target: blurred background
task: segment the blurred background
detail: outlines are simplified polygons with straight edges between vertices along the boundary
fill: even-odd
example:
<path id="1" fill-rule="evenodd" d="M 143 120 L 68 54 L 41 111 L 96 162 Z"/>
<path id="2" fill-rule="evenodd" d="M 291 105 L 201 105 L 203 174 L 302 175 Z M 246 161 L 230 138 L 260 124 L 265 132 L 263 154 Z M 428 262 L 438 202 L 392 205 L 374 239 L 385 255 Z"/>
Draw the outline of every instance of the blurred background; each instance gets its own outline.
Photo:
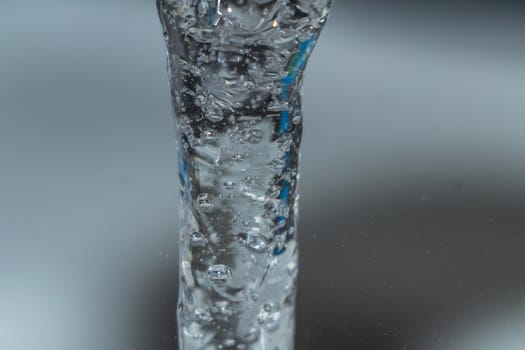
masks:
<path id="1" fill-rule="evenodd" d="M 419 0 L 338 0 L 307 70 L 305 84 L 305 136 L 302 150 L 301 267 L 299 286 L 297 349 L 408 350 L 413 349 L 508 350 L 525 348 L 525 2 L 505 0 Z M 178 188 L 175 142 L 169 102 L 164 47 L 154 1 L 140 0 L 1 0 L 0 5 L 0 349 L 33 350 L 154 350 L 177 349 L 176 335 Z"/>

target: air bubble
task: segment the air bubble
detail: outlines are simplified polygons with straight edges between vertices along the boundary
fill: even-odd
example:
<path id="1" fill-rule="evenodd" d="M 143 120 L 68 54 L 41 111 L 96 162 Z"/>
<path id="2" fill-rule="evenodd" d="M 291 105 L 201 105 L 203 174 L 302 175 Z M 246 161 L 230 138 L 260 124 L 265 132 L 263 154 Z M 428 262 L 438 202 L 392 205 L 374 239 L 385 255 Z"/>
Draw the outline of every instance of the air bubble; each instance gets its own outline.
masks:
<path id="1" fill-rule="evenodd" d="M 262 310 L 257 314 L 257 320 L 260 325 L 263 325 L 265 323 L 268 316 L 268 313 L 266 311 Z"/>
<path id="2" fill-rule="evenodd" d="M 226 56 L 223 52 L 219 52 L 217 55 L 217 63 L 222 64 L 224 64 L 226 61 Z"/>
<path id="3" fill-rule="evenodd" d="M 219 244 L 220 240 L 219 236 L 217 232 L 214 232 L 210 234 L 209 240 L 212 244 L 216 245 Z"/>
<path id="4" fill-rule="evenodd" d="M 278 312 L 274 312 L 267 317 L 266 322 L 266 327 L 268 331 L 272 332 L 277 330 L 279 326 L 280 320 L 280 313 Z"/>
<path id="5" fill-rule="evenodd" d="M 267 248 L 267 244 L 264 238 L 261 237 L 255 234 L 251 234 L 242 232 L 238 234 L 238 239 L 240 244 L 247 247 L 249 249 L 256 252 L 263 252 Z"/>
<path id="6" fill-rule="evenodd" d="M 211 143 L 215 141 L 216 137 L 216 133 L 215 131 L 210 129 L 207 129 L 202 132 L 203 143 Z"/>
<path id="7" fill-rule="evenodd" d="M 234 339 L 227 339 L 225 340 L 224 341 L 224 346 L 231 347 L 235 345 L 236 343 Z"/>
<path id="8" fill-rule="evenodd" d="M 190 236 L 190 242 L 192 246 L 196 247 L 200 247 L 205 246 L 208 242 L 208 240 L 203 233 L 199 232 L 193 232 Z"/>
<path id="9" fill-rule="evenodd" d="M 207 272 L 210 280 L 215 283 L 224 283 L 228 281 L 231 277 L 232 273 L 231 268 L 225 265 L 219 264 L 217 265 L 213 265 L 209 267 Z"/>
<path id="10" fill-rule="evenodd" d="M 257 340 L 259 337 L 259 329 L 255 327 L 251 327 L 246 335 L 243 337 L 245 341 L 249 342 L 253 342 Z"/>
<path id="11" fill-rule="evenodd" d="M 199 194 L 197 198 L 197 202 L 200 207 L 204 209 L 209 209 L 213 208 L 214 205 L 213 204 L 209 194 L 205 193 L 201 193 L 203 194 Z"/>
<path id="12" fill-rule="evenodd" d="M 195 105 L 199 106 L 197 107 L 202 107 L 206 104 L 207 100 L 206 96 L 202 94 L 199 94 L 195 96 Z"/>
<path id="13" fill-rule="evenodd" d="M 296 263 L 292 261 L 287 264 L 287 272 L 292 276 L 294 275 L 297 270 L 297 265 Z"/>
<path id="14" fill-rule="evenodd" d="M 202 308 L 197 308 L 194 312 L 194 316 L 196 321 L 201 324 L 208 324 L 212 322 L 213 321 L 213 317 L 211 316 L 210 312 Z"/>
<path id="15" fill-rule="evenodd" d="M 244 140 L 252 144 L 256 144 L 260 142 L 262 140 L 263 136 L 264 135 L 262 130 L 256 129 L 249 129 L 251 130 L 246 130 L 243 132 L 243 136 Z"/>
<path id="16" fill-rule="evenodd" d="M 226 181 L 223 183 L 223 187 L 227 190 L 231 190 L 235 189 L 236 185 L 233 181 Z"/>
<path id="17" fill-rule="evenodd" d="M 213 122 L 219 122 L 223 120 L 224 118 L 224 116 L 223 111 L 217 108 L 210 108 L 206 111 L 205 115 L 207 119 Z"/>
<path id="18" fill-rule="evenodd" d="M 248 175 L 244 177 L 244 180 L 247 185 L 252 185 L 256 182 L 255 181 L 254 177 Z"/>
<path id="19" fill-rule="evenodd" d="M 229 303 L 230 302 L 224 301 L 217 301 L 219 302 L 215 302 L 212 308 L 212 311 L 216 314 L 226 317 L 232 316 L 233 312 Z"/>

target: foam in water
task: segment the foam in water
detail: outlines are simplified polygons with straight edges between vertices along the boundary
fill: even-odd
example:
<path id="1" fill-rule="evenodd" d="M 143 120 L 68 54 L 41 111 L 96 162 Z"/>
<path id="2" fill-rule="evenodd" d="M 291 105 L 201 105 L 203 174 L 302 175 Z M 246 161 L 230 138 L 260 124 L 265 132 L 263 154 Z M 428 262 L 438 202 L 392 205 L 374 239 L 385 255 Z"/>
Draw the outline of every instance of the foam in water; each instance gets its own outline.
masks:
<path id="1" fill-rule="evenodd" d="M 302 73 L 327 17 L 332 0 L 157 0 L 169 55 L 169 74 L 177 134 L 179 143 L 181 194 L 179 327 L 180 350 L 213 350 L 217 349 L 254 350 L 293 350 L 294 320 L 294 302 L 297 271 L 297 203 L 298 161 L 302 127 L 301 94 Z"/>

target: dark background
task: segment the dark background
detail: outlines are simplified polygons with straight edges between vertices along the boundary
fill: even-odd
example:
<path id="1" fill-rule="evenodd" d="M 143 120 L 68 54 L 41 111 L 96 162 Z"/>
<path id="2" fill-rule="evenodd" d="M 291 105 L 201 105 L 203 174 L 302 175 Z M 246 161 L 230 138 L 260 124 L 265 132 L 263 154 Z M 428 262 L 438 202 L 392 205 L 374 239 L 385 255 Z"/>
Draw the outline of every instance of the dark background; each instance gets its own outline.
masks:
<path id="1" fill-rule="evenodd" d="M 305 134 L 302 152 L 301 265 L 299 287 L 297 349 L 369 350 L 416 349 L 504 350 L 525 348 L 525 3 L 521 1 L 391 1 L 338 0 L 307 70 L 305 85 Z M 178 191 L 175 142 L 170 112 L 163 43 L 153 1 L 109 0 L 71 1 L 1 0 L 0 5 L 0 349 L 41 350 L 153 350 L 176 349 L 175 308 L 177 293 L 177 239 Z"/>

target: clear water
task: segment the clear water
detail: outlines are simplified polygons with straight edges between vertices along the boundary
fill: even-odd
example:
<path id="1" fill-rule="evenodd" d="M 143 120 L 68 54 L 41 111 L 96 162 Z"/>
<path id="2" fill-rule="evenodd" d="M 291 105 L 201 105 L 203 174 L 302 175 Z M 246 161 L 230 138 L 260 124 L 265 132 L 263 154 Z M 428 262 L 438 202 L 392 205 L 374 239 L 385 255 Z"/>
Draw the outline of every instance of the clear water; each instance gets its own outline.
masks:
<path id="1" fill-rule="evenodd" d="M 300 90 L 303 71 L 328 14 L 332 0 L 222 0 L 158 0 L 158 6 L 168 48 L 171 90 L 180 150 L 181 212 L 180 243 L 180 290 L 178 315 L 180 350 L 248 349 L 253 350 L 293 350 L 294 324 L 294 304 L 297 270 L 297 255 L 298 165 L 302 126 L 302 115 Z"/>

